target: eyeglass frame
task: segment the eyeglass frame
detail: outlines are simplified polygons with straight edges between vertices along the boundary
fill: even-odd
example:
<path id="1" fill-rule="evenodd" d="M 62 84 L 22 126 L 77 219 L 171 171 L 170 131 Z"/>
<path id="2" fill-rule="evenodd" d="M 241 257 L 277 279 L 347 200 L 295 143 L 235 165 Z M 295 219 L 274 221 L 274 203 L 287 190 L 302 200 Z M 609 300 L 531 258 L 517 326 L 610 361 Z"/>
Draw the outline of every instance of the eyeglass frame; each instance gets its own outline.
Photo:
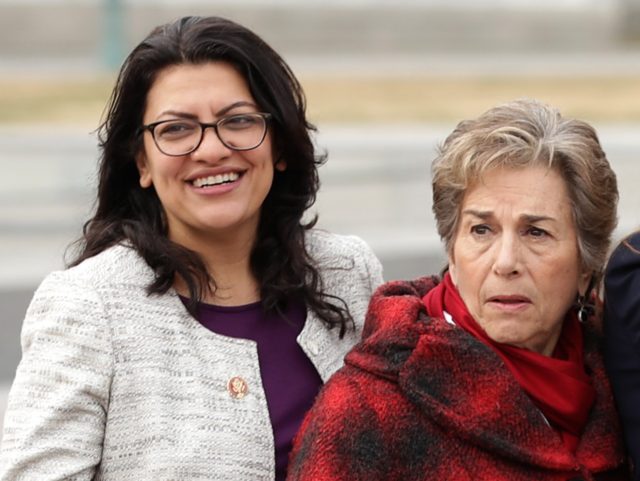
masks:
<path id="1" fill-rule="evenodd" d="M 138 136 L 148 130 L 151 133 L 154 143 L 160 152 L 167 156 L 178 157 L 191 154 L 199 148 L 204 138 L 205 131 L 208 127 L 213 129 L 217 137 L 224 146 L 234 151 L 240 151 L 240 152 L 253 150 L 259 147 L 263 143 L 268 131 L 268 126 L 269 122 L 272 118 L 272 114 L 264 112 L 251 112 L 249 113 L 242 113 L 234 114 L 222 117 L 216 121 L 211 123 L 201 122 L 199 120 L 191 118 L 185 119 L 167 119 L 154 122 L 139 127 L 138 132 Z M 155 128 L 159 125 L 166 123 L 179 121 L 180 120 L 187 120 L 195 123 L 200 126 L 200 139 L 192 149 L 180 154 L 170 154 L 165 152 L 158 144 L 155 134 Z M 227 144 L 221 137 L 218 130 L 218 124 L 229 120 L 235 117 L 248 116 L 246 115 L 257 116 L 262 118 L 264 122 L 264 131 L 261 139 L 255 146 L 248 148 L 238 148 Z"/>

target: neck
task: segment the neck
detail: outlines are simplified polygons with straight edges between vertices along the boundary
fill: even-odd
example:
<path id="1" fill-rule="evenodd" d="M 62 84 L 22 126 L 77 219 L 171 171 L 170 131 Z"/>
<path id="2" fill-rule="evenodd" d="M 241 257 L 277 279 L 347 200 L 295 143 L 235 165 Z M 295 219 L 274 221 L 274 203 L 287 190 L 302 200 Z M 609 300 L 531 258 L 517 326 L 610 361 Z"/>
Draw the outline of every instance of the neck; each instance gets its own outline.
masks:
<path id="1" fill-rule="evenodd" d="M 207 267 L 208 274 L 215 280 L 215 289 L 208 290 L 203 293 L 202 301 L 210 304 L 231 306 L 248 304 L 260 300 L 259 284 L 251 271 L 250 258 L 255 239 L 255 234 L 251 236 L 220 236 L 208 235 L 203 238 L 190 237 L 188 243 L 180 242 L 184 246 L 198 253 Z M 189 294 L 183 279 L 177 278 L 174 286 L 179 293 L 186 296 Z"/>
<path id="2" fill-rule="evenodd" d="M 548 340 L 535 348 L 531 350 L 548 357 L 552 357 L 560 336 L 562 324 L 562 320 L 559 327 Z"/>

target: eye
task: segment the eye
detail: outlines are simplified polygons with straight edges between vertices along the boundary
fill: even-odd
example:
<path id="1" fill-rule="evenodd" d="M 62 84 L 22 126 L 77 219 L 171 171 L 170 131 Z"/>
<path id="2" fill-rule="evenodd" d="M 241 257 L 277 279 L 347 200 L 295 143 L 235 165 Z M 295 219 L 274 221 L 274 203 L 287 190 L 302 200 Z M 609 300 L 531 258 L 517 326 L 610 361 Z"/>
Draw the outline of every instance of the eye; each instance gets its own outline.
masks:
<path id="1" fill-rule="evenodd" d="M 180 138 L 191 135 L 197 130 L 198 126 L 196 123 L 182 120 L 175 120 L 162 123 L 157 125 L 155 133 L 159 138 L 166 139 L 171 139 Z"/>
<path id="2" fill-rule="evenodd" d="M 478 236 L 484 236 L 490 233 L 491 231 L 490 227 L 488 225 L 484 224 L 478 224 L 480 225 L 475 225 L 471 226 L 470 232 Z"/>
<path id="3" fill-rule="evenodd" d="M 222 120 L 219 126 L 222 128 L 232 130 L 240 130 L 249 129 L 256 126 L 261 124 L 264 120 L 259 115 L 249 114 L 240 114 L 231 116 Z"/>
<path id="4" fill-rule="evenodd" d="M 527 228 L 526 234 L 532 237 L 537 238 L 542 238 L 548 236 L 548 232 L 544 230 L 537 227 L 532 227 Z"/>

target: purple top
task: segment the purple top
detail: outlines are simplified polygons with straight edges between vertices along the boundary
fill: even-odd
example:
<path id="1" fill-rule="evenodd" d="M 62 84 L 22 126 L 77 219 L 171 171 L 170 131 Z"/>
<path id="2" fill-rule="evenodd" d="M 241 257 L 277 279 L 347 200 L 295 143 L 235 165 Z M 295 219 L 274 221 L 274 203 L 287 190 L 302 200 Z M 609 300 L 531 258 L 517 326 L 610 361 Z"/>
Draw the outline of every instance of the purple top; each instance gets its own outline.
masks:
<path id="1" fill-rule="evenodd" d="M 210 331 L 226 336 L 256 341 L 262 380 L 274 435 L 276 468 L 276 481 L 284 481 L 293 438 L 301 425 L 304 416 L 311 406 L 323 382 L 316 369 L 296 341 L 305 323 L 306 317 L 306 308 L 304 304 L 291 302 L 285 312 L 286 320 L 275 314 L 264 314 L 260 301 L 248 305 L 228 307 L 200 303 L 197 320 Z"/>

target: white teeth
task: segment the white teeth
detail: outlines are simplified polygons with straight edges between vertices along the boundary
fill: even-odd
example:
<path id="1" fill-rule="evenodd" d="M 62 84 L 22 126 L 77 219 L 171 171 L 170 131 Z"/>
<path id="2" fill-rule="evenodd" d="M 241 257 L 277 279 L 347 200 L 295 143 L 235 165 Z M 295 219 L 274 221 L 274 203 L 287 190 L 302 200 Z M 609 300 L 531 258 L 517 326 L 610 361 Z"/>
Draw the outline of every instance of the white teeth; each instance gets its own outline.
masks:
<path id="1" fill-rule="evenodd" d="M 192 182 L 194 186 L 199 188 L 203 187 L 212 186 L 235 181 L 239 178 L 239 174 L 236 172 L 231 172 L 212 176 L 204 177 L 196 179 Z"/>

